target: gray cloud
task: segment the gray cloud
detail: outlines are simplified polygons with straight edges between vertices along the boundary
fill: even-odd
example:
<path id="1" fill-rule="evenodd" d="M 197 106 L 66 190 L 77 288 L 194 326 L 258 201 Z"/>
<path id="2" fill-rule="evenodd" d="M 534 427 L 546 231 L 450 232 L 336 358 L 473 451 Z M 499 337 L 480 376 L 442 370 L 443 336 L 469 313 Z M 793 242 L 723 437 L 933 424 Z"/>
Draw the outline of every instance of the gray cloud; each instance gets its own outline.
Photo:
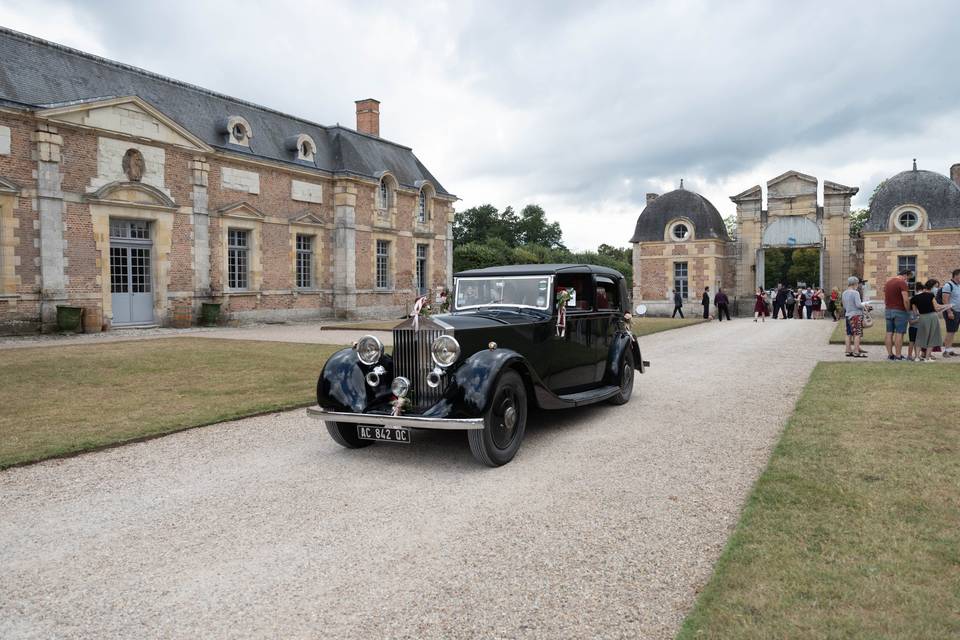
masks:
<path id="1" fill-rule="evenodd" d="M 795 3 L 745 2 L 581 2 L 263 3 L 129 3 L 100 0 L 70 5 L 78 40 L 99 42 L 104 55 L 322 122 L 353 124 L 353 99 L 370 96 L 383 100 L 383 135 L 410 145 L 437 176 L 469 206 L 487 201 L 518 205 L 533 198 L 544 201 L 577 247 L 593 245 L 615 232 L 614 244 L 624 244 L 648 189 L 674 185 L 684 176 L 726 213 L 732 210 L 726 197 L 791 168 L 864 187 L 857 201 L 864 204 L 877 181 L 904 168 L 910 157 L 919 156 L 929 168 L 945 172 L 951 161 L 959 161 L 955 112 L 960 101 L 958 26 L 952 2 Z M 51 27 L 63 3 L 0 4 L 0 15 L 22 20 L 57 34 L 69 33 L 69 26 Z M 933 121 L 944 123 L 945 130 L 931 130 Z M 592 222 L 607 220 L 602 232 Z"/>

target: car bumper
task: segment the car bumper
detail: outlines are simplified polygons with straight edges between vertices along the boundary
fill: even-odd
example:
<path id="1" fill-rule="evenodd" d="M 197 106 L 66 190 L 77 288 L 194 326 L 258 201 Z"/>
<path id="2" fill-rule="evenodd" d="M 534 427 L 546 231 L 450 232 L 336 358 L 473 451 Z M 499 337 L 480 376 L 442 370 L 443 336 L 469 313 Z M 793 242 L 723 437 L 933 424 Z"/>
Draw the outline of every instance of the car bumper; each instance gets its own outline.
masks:
<path id="1" fill-rule="evenodd" d="M 439 418 L 408 415 L 393 416 L 389 415 L 329 411 L 317 406 L 307 408 L 307 415 L 317 419 L 327 421 L 380 426 L 443 430 L 461 430 L 484 429 L 483 418 Z"/>

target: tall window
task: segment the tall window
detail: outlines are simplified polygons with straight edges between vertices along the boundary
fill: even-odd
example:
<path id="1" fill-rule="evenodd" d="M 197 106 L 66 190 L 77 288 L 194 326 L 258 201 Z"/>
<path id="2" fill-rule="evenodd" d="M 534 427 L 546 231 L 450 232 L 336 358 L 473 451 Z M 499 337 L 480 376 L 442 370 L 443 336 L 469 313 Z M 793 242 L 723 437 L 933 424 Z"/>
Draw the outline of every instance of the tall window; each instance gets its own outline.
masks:
<path id="1" fill-rule="evenodd" d="M 389 205 L 389 188 L 387 184 L 387 180 L 382 178 L 379 183 L 378 200 L 377 205 L 379 209 L 387 209 Z"/>
<path id="2" fill-rule="evenodd" d="M 418 199 L 417 212 L 417 221 L 421 223 L 425 223 L 427 219 L 427 199 L 426 194 L 422 188 L 419 193 Z"/>
<path id="3" fill-rule="evenodd" d="M 390 283 L 389 276 L 389 267 L 390 257 L 389 253 L 390 247 L 390 242 L 383 240 L 376 240 L 376 287 L 380 289 L 384 289 L 388 288 Z"/>
<path id="4" fill-rule="evenodd" d="M 297 288 L 311 288 L 314 286 L 313 279 L 313 236 L 298 234 L 296 236 L 296 284 Z"/>
<path id="5" fill-rule="evenodd" d="M 912 296 L 916 293 L 916 277 L 917 273 L 916 260 L 916 256 L 898 256 L 898 263 L 897 274 L 908 269 L 914 273 L 908 281 L 909 294 Z"/>
<path id="6" fill-rule="evenodd" d="M 427 290 L 427 261 L 428 245 L 424 244 L 416 244 L 416 280 L 415 285 L 419 295 L 425 294 Z"/>
<path id="7" fill-rule="evenodd" d="M 228 267 L 227 280 L 229 289 L 247 289 L 249 285 L 249 234 L 248 230 L 228 229 Z"/>
<path id="8" fill-rule="evenodd" d="M 688 262 L 674 262 L 674 287 L 675 291 L 679 291 L 683 299 L 688 299 Z"/>

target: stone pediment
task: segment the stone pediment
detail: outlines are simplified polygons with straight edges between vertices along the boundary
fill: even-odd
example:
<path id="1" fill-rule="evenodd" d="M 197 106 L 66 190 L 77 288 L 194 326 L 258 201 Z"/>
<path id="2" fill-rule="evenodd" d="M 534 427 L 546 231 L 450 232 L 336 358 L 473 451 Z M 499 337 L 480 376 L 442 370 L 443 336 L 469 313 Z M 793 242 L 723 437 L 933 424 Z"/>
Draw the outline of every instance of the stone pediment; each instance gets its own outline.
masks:
<path id="1" fill-rule="evenodd" d="M 38 111 L 36 115 L 52 122 L 60 122 L 177 146 L 200 152 L 208 152 L 213 149 L 176 122 L 145 101 L 136 96 L 121 97 L 97 99 L 53 106 Z"/>
<path id="2" fill-rule="evenodd" d="M 801 173 L 800 171 L 791 170 L 780 175 L 772 179 L 767 182 L 768 198 L 791 198 L 799 196 L 810 195 L 816 196 L 818 181 L 816 177 Z"/>
<path id="3" fill-rule="evenodd" d="M 262 221 L 266 216 L 258 209 L 249 203 L 244 201 L 244 202 L 235 203 L 218 209 L 218 213 L 222 216 L 242 219 L 246 219 Z"/>
<path id="4" fill-rule="evenodd" d="M 853 196 L 859 192 L 859 187 L 852 187 L 829 181 L 824 181 L 824 195 L 842 195 Z"/>
<path id="5" fill-rule="evenodd" d="M 311 212 L 307 211 L 296 214 L 290 218 L 290 223 L 293 224 L 319 225 L 323 224 L 324 221 Z"/>
<path id="6" fill-rule="evenodd" d="M 176 208 L 176 203 L 165 193 L 156 187 L 140 182 L 117 182 L 108 183 L 85 197 L 90 202 L 126 206 L 172 209 Z"/>
<path id="7" fill-rule="evenodd" d="M 762 200 L 762 191 L 760 185 L 755 185 L 735 196 L 730 196 L 730 200 L 736 203 L 751 201 L 757 201 Z"/>
<path id="8" fill-rule="evenodd" d="M 20 192 L 20 188 L 17 184 L 10 180 L 0 177 L 0 194 L 16 194 Z"/>

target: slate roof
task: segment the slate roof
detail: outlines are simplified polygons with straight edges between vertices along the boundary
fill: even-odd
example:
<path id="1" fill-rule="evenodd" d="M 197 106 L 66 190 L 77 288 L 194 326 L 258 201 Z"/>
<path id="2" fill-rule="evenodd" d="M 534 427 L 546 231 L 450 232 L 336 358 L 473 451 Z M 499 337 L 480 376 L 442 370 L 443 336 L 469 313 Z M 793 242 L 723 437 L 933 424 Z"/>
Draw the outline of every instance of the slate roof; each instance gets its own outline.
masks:
<path id="1" fill-rule="evenodd" d="M 960 227 L 960 188 L 946 176 L 932 171 L 914 169 L 899 173 L 883 182 L 873 197 L 870 204 L 870 217 L 864 227 L 864 232 L 882 232 L 889 231 L 889 217 L 893 209 L 901 205 L 913 204 L 921 207 L 927 212 L 927 227 L 933 229 L 956 228 Z"/>
<path id="2" fill-rule="evenodd" d="M 663 241 L 666 227 L 671 220 L 681 217 L 689 219 L 694 224 L 694 236 L 697 240 L 708 239 L 730 240 L 724 221 L 719 213 L 709 200 L 694 192 L 681 188 L 659 196 L 644 208 L 637 220 L 634 234 L 630 242 Z"/>
<path id="3" fill-rule="evenodd" d="M 71 103 L 137 95 L 212 147 L 298 166 L 310 166 L 339 175 L 379 178 L 383 171 L 389 170 L 403 187 L 418 188 L 420 181 L 429 181 L 441 196 L 451 196 L 407 147 L 341 126 L 325 126 L 143 70 L 0 27 L 0 105 L 32 111 Z M 254 130 L 249 148 L 226 143 L 226 135 L 219 130 L 218 123 L 230 116 L 243 116 Z M 313 163 L 299 161 L 285 145 L 285 139 L 304 133 L 312 137 L 318 146 Z"/>

